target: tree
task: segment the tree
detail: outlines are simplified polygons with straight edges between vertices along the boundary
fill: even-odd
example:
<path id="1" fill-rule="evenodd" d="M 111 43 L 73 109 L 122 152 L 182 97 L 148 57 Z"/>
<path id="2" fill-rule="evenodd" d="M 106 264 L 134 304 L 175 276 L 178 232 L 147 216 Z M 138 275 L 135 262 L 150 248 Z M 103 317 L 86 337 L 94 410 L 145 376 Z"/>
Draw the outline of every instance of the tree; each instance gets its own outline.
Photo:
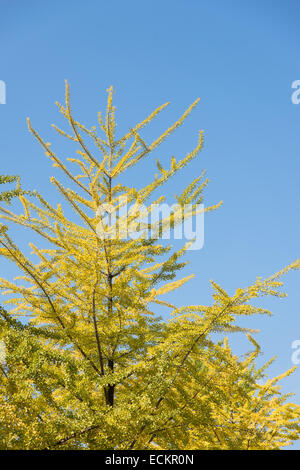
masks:
<path id="1" fill-rule="evenodd" d="M 72 187 L 66 187 L 53 176 L 51 182 L 76 214 L 68 217 L 59 203 L 55 208 L 36 190 L 32 196 L 19 195 L 24 213 L 17 214 L 1 205 L 0 213 L 3 220 L 29 229 L 45 241 L 41 248 L 30 242 L 32 256 L 28 256 L 14 243 L 7 230 L 2 230 L 0 254 L 14 263 L 23 274 L 13 282 L 1 277 L 0 287 L 7 296 L 6 309 L 0 311 L 1 339 L 5 341 L 7 353 L 0 381 L 0 427 L 1 449 L 278 449 L 299 438 L 300 406 L 287 402 L 288 395 L 281 394 L 277 381 L 291 373 L 293 369 L 279 377 L 262 382 L 267 364 L 260 369 L 254 364 L 261 349 L 251 335 L 253 331 L 237 326 L 236 321 L 240 315 L 270 314 L 266 309 L 252 305 L 251 301 L 265 295 L 282 296 L 280 277 L 287 271 L 300 268 L 299 260 L 265 280 L 258 278 L 251 287 L 238 289 L 232 296 L 212 281 L 213 303 L 209 306 L 202 305 L 178 307 L 160 297 L 184 285 L 192 276 L 176 279 L 177 273 L 187 264 L 182 259 L 192 242 L 188 242 L 177 252 L 159 238 L 170 226 L 174 229 L 187 217 L 193 217 L 204 209 L 200 205 L 207 180 L 202 173 L 176 198 L 177 203 L 172 212 L 160 220 L 142 223 L 144 215 L 151 215 L 164 196 L 155 198 L 155 191 L 197 157 L 203 146 L 203 135 L 200 131 L 196 147 L 179 161 L 172 158 L 168 170 L 157 161 L 158 173 L 153 181 L 143 188 L 128 187 L 119 182 L 119 177 L 129 168 L 143 160 L 183 123 L 199 100 L 194 102 L 177 121 L 149 145 L 140 133 L 169 103 L 158 108 L 121 138 L 117 138 L 112 87 L 108 91 L 108 101 L 105 119 L 99 114 L 100 136 L 96 127 L 88 129 L 74 118 L 71 110 L 68 84 L 66 84 L 66 104 L 57 106 L 71 127 L 71 135 L 54 125 L 57 132 L 77 145 L 77 157 L 66 159 L 80 168 L 80 174 L 75 174 L 29 124 L 29 128 L 55 166 L 70 180 Z M 242 358 L 233 355 L 225 335 L 231 332 L 247 333 L 252 350 Z M 152 304 L 171 309 L 171 319 L 164 321 L 153 312 Z M 120 214 L 125 202 L 135 208 L 125 216 Z M 128 225 L 136 237 L 123 237 Z M 213 341 L 211 333 L 218 333 L 220 341 Z M 95 144 L 97 155 L 89 149 Z M 205 210 L 217 209 L 218 204 Z M 151 237 L 144 236 L 150 229 Z"/>

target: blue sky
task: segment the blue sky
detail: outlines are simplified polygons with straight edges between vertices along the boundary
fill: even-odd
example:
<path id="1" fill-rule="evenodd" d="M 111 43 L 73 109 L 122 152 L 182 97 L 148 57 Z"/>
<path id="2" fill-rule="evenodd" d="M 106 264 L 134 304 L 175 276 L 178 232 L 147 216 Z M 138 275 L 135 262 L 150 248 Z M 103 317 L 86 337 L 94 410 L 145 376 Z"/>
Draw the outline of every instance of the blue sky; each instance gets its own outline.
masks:
<path id="1" fill-rule="evenodd" d="M 115 99 L 120 131 L 132 126 L 159 105 L 170 99 L 171 105 L 155 123 L 146 135 L 153 136 L 177 118 L 196 97 L 200 96 L 201 102 L 185 124 L 155 155 L 164 163 L 173 155 L 179 157 L 195 146 L 198 128 L 205 130 L 205 147 L 200 157 L 168 186 L 169 198 L 206 167 L 211 182 L 205 193 L 205 205 L 224 200 L 223 207 L 205 218 L 205 244 L 202 250 L 188 254 L 191 262 L 187 271 L 195 272 L 195 278 L 176 295 L 179 302 L 203 304 L 211 301 L 210 278 L 231 292 L 238 287 L 252 283 L 258 275 L 268 276 L 299 257 L 300 161 L 300 105 L 291 104 L 292 82 L 300 78 L 299 43 L 299 20 L 300 6 L 298 0 L 262 0 L 258 1 L 218 0 L 111 1 L 71 0 L 44 2 L 38 1 L 2 0 L 0 6 L 0 79 L 5 81 L 7 88 L 7 105 L 0 105 L 0 145 L 1 173 L 21 174 L 24 187 L 38 190 L 55 201 L 55 194 L 48 180 L 54 170 L 27 130 L 25 117 L 30 116 L 33 124 L 58 152 L 68 151 L 49 124 L 62 122 L 54 103 L 64 99 L 64 78 L 70 81 L 74 113 L 89 126 L 96 123 L 96 113 L 105 106 L 107 88 L 112 84 L 116 90 Z M 262 344 L 266 360 L 276 354 L 278 359 L 269 372 L 276 374 L 291 367 L 292 341 L 300 338 L 299 293 L 299 272 L 293 272 L 284 279 L 288 298 L 281 300 L 262 300 L 261 304 L 271 308 L 274 313 L 272 318 L 252 318 L 243 323 L 261 330 L 256 339 Z M 155 161 L 153 157 L 129 175 L 137 184 L 149 181 L 151 173 L 155 171 Z M 300 404 L 300 369 L 286 381 L 285 390 L 297 392 L 296 400 Z M 244 339 L 236 337 L 231 340 L 238 352 L 246 346 Z M 13 232 L 15 237 L 25 243 L 30 235 Z M 5 274 L 12 276 L 14 272 L 7 264 L 2 264 Z"/>

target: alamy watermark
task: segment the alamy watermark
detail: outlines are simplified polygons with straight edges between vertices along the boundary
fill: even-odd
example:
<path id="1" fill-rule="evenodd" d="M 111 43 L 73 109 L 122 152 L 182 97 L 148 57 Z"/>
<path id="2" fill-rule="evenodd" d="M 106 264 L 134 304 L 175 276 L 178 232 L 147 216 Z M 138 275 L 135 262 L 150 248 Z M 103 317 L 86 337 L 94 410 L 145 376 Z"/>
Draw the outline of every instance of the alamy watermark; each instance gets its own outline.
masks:
<path id="1" fill-rule="evenodd" d="M 185 240 L 190 243 L 187 249 L 192 250 L 200 250 L 204 244 L 204 214 L 205 210 L 203 204 L 189 204 L 183 205 L 177 204 L 169 205 L 165 203 L 157 204 L 153 204 L 149 206 L 135 202 L 129 207 L 128 198 L 124 196 L 119 199 L 117 206 L 107 203 L 100 205 L 95 215 L 99 219 L 96 230 L 97 236 L 101 239 L 156 239 L 169 240 L 172 238 L 175 240 Z"/>
<path id="2" fill-rule="evenodd" d="M 6 349 L 4 341 L 0 341 L 0 365 L 5 365 L 6 359 Z"/>
<path id="3" fill-rule="evenodd" d="M 292 82 L 291 88 L 295 90 L 292 94 L 291 96 L 291 100 L 293 104 L 297 104 L 296 105 L 300 103 L 300 80 L 296 80 Z"/>
<path id="4" fill-rule="evenodd" d="M 300 340 L 294 340 L 291 346 L 294 351 L 291 357 L 291 360 L 294 365 L 299 365 L 300 363 Z"/>
<path id="5" fill-rule="evenodd" d="M 6 83 L 2 80 L 0 80 L 0 104 L 6 104 Z"/>

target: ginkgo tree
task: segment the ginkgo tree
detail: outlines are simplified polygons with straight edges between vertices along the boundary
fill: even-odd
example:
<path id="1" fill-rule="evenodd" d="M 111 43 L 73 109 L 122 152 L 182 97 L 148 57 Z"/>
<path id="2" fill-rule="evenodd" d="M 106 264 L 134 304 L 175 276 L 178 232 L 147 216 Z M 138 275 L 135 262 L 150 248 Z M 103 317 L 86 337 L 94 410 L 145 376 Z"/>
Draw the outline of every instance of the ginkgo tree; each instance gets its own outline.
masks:
<path id="1" fill-rule="evenodd" d="M 239 288 L 232 296 L 213 281 L 213 304 L 177 306 L 170 303 L 171 292 L 179 288 L 193 276 L 176 277 L 187 262 L 183 259 L 193 241 L 187 242 L 176 252 L 159 237 L 170 227 L 175 229 L 185 218 L 216 209 L 220 204 L 202 209 L 203 193 L 207 180 L 203 172 L 177 195 L 175 209 L 161 219 L 142 224 L 139 209 L 115 217 L 125 203 L 144 208 L 143 216 L 151 214 L 164 199 L 162 186 L 198 156 L 203 146 L 202 130 L 194 149 L 178 160 L 172 157 L 169 164 L 158 161 L 155 177 L 144 187 L 125 186 L 121 181 L 124 171 L 140 163 L 182 124 L 197 104 L 197 99 L 175 123 L 149 144 L 142 135 L 144 129 L 169 103 L 162 105 L 122 136 L 116 136 L 115 108 L 113 104 L 113 89 L 109 88 L 106 115 L 98 114 L 98 126 L 88 128 L 76 120 L 71 109 L 68 83 L 66 83 L 66 102 L 57 106 L 71 129 L 66 131 L 54 125 L 56 132 L 76 145 L 76 157 L 62 159 L 28 122 L 29 128 L 54 166 L 59 168 L 70 182 L 67 186 L 53 176 L 51 181 L 63 202 L 54 206 L 37 191 L 18 195 L 23 210 L 19 213 L 2 203 L 0 207 L 1 226 L 0 253 L 17 267 L 21 275 L 11 281 L 1 276 L 0 287 L 6 298 L 0 312 L 0 338 L 6 345 L 6 360 L 1 364 L 0 387 L 0 448 L 8 449 L 278 449 L 298 439 L 300 430 L 300 406 L 289 402 L 289 395 L 281 394 L 278 382 L 294 370 L 289 370 L 279 377 L 269 379 L 265 371 L 269 363 L 259 368 L 255 361 L 261 349 L 253 337 L 253 332 L 236 324 L 240 316 L 271 313 L 252 302 L 265 295 L 282 297 L 280 276 L 300 266 L 299 260 L 267 279 L 258 278 L 249 288 Z M 32 254 L 26 255 L 11 238 L 7 224 L 30 230 L 36 243 L 28 241 Z M 226 334 L 239 332 L 248 336 L 250 350 L 241 359 L 232 352 Z M 154 312 L 165 307 L 171 310 L 165 321 Z M 135 227 L 135 237 L 123 237 L 124 227 Z M 147 229 L 157 236 L 145 237 Z M 63 208 L 68 203 L 74 214 Z M 182 211 L 188 205 L 188 213 Z"/>

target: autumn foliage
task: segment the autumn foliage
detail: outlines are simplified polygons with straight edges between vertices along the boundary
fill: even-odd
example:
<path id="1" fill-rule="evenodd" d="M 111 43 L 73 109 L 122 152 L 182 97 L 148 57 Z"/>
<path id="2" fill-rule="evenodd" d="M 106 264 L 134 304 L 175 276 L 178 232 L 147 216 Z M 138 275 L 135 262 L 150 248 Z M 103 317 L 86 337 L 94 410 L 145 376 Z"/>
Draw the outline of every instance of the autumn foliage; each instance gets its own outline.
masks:
<path id="1" fill-rule="evenodd" d="M 300 406 L 289 402 L 280 391 L 279 381 L 293 370 L 273 379 L 264 376 L 267 365 L 259 369 L 255 362 L 261 350 L 250 330 L 238 326 L 240 316 L 271 313 L 252 302 L 265 295 L 282 296 L 280 277 L 286 272 L 300 267 L 299 260 L 267 279 L 258 278 L 250 287 L 239 288 L 231 295 L 212 281 L 213 298 L 211 305 L 189 305 L 177 307 L 163 296 L 181 287 L 192 276 L 178 277 L 191 242 L 185 243 L 178 252 L 159 239 L 145 238 L 140 226 L 135 238 L 98 236 L 99 225 L 104 234 L 111 230 L 111 219 L 99 209 L 106 203 L 118 210 L 124 199 L 132 205 L 146 204 L 149 215 L 155 204 L 163 202 L 163 184 L 197 157 L 203 146 L 203 132 L 199 133 L 195 147 L 179 160 L 172 157 L 169 164 L 157 162 L 156 176 L 144 187 L 122 185 L 122 174 L 133 165 L 139 164 L 182 124 L 197 104 L 197 99 L 177 121 L 152 142 L 145 142 L 142 131 L 169 103 L 162 105 L 123 136 L 117 136 L 112 87 L 109 91 L 105 117 L 98 113 L 98 127 L 87 128 L 76 120 L 71 110 L 69 88 L 66 83 L 66 102 L 57 106 L 71 128 L 68 132 L 54 126 L 57 132 L 76 146 L 76 158 L 61 159 L 29 122 L 29 128 L 54 166 L 59 168 L 70 182 L 68 188 L 54 176 L 50 179 L 64 204 L 51 205 L 39 192 L 16 194 L 22 207 L 21 214 L 2 202 L 0 208 L 1 221 L 0 254 L 15 264 L 21 275 L 13 281 L 0 277 L 0 289 L 5 296 L 0 314 L 0 338 L 6 345 L 6 361 L 1 365 L 0 386 L 0 449 L 279 449 L 299 438 L 300 424 Z M 177 195 L 178 211 L 187 203 L 191 208 L 190 216 L 197 215 L 207 181 L 202 173 Z M 249 341 L 249 351 L 241 358 L 232 353 L 227 337 L 232 332 L 247 334 Z M 28 256 L 13 240 L 9 231 L 23 228 L 31 250 Z M 176 210 L 157 223 L 156 229 L 162 233 L 168 225 L 173 228 L 182 220 Z M 170 310 L 166 321 L 154 313 L 158 308 Z M 39 244 L 30 242 L 30 232 L 38 235 Z M 62 206 L 67 203 L 74 213 L 74 217 Z M 218 204 L 207 208 L 205 212 L 218 208 Z M 126 221 L 118 219 L 119 228 Z M 131 222 L 137 217 L 133 212 Z"/>

